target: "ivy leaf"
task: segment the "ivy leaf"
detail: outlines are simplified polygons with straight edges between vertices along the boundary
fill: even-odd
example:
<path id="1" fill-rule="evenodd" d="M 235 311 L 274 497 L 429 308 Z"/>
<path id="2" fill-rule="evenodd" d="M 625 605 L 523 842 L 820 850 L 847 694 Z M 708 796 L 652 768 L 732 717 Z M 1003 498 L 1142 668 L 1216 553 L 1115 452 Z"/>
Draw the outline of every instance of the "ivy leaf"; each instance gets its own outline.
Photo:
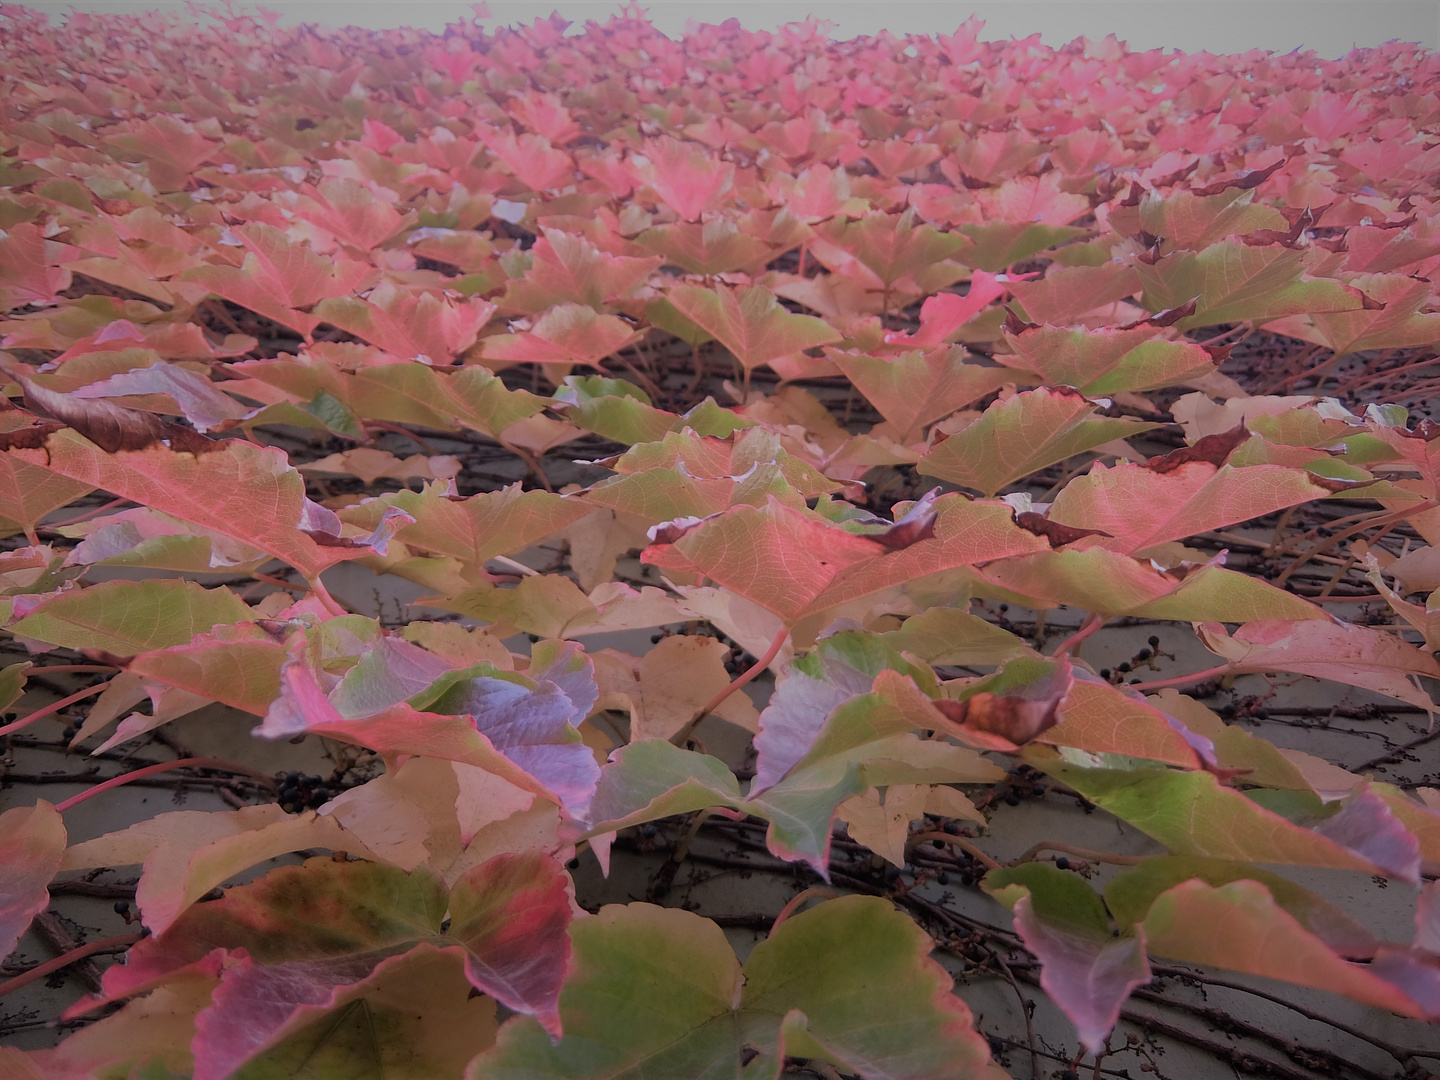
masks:
<path id="1" fill-rule="evenodd" d="M 1130 328 L 1089 330 L 1080 328 L 1031 325 L 1017 334 L 1005 333 L 1013 354 L 1000 354 L 996 359 L 1007 366 L 1032 370 L 1049 386 L 1073 386 L 1085 395 L 1094 396 L 1151 390 L 1199 379 L 1216 370 L 1216 360 L 1199 344 L 1161 339 L 1152 325 Z"/>
<path id="2" fill-rule="evenodd" d="M 1366 688 L 1415 705 L 1428 711 L 1434 706 L 1429 695 L 1411 682 L 1414 676 L 1440 677 L 1440 663 L 1426 652 L 1399 639 L 1396 635 L 1334 619 L 1314 622 L 1259 621 L 1243 625 L 1232 634 L 1217 622 L 1203 622 L 1195 629 L 1205 647 L 1228 661 L 1237 672 L 1291 672 Z"/>
<path id="3" fill-rule="evenodd" d="M 38 523 L 50 513 L 73 502 L 93 490 L 90 485 L 61 475 L 21 459 L 11 452 L 0 452 L 0 533 L 7 535 L 16 532 L 32 533 Z"/>
<path id="4" fill-rule="evenodd" d="M 793 624 L 844 569 L 880 557 L 886 549 L 876 541 L 855 535 L 770 498 L 762 509 L 740 505 L 706 519 L 669 542 L 658 541 L 642 552 L 642 560 L 666 570 L 701 573 Z"/>
<path id="5" fill-rule="evenodd" d="M 1322 989 L 1405 1016 L 1427 1015 L 1405 992 L 1369 967 L 1344 960 L 1275 901 L 1266 886 L 1255 880 L 1238 880 L 1217 886 L 1193 879 L 1174 886 L 1154 899 L 1142 925 L 1151 952 L 1182 962 L 1213 966 Z"/>
<path id="6" fill-rule="evenodd" d="M 1016 929 L 1027 947 L 1041 961 L 1041 986 L 1075 1026 L 1082 1046 L 1092 1054 L 1102 1055 L 1125 1000 L 1134 989 L 1151 981 L 1144 932 L 1112 938 L 1109 918 L 1099 896 L 1079 875 L 1037 863 L 1030 863 L 989 872 L 982 883 L 986 891 L 1012 907 Z"/>
<path id="7" fill-rule="evenodd" d="M 385 283 L 373 289 L 364 300 L 351 296 L 338 296 L 320 301 L 313 310 L 316 317 L 406 360 L 417 359 L 439 365 L 452 363 L 472 346 L 496 309 L 495 304 L 479 299 L 459 302 L 430 293 L 416 294 L 395 284 Z"/>
<path id="8" fill-rule="evenodd" d="M 12 953 L 34 916 L 45 909 L 49 901 L 48 885 L 59 869 L 67 837 L 65 826 L 51 804 L 42 800 L 30 807 L 15 807 L 0 814 L 0 955 L 8 956 Z"/>
<path id="9" fill-rule="evenodd" d="M 1237 240 L 1222 240 L 1198 252 L 1176 251 L 1151 265 L 1139 260 L 1133 266 L 1143 286 L 1143 305 L 1152 312 L 1176 308 L 1195 298 L 1198 310 L 1174 324 L 1182 330 L 1243 321 L 1264 322 L 1293 314 L 1358 310 L 1363 306 L 1363 293 L 1338 281 L 1304 276 L 1308 263 L 1306 252 L 1279 247 L 1248 245 Z"/>
<path id="10" fill-rule="evenodd" d="M 743 971 L 719 927 L 689 912 L 640 904 L 604 907 L 598 916 L 572 925 L 576 967 L 560 999 L 566 1038 L 553 1047 L 538 1024 L 518 1018 L 503 1025 L 495 1047 L 472 1063 L 466 1080 L 490 1080 L 518 1076 L 554 1078 L 723 1075 L 774 1080 L 786 1054 L 819 1057 L 877 1080 L 967 1080 L 981 1076 L 988 1056 L 964 1003 L 948 992 L 950 977 L 926 955 L 932 943 L 914 923 L 877 898 L 852 896 L 829 902 L 790 918 L 752 951 Z"/>
<path id="11" fill-rule="evenodd" d="M 599 769 L 575 728 L 590 705 L 577 702 L 553 679 L 541 680 L 498 670 L 487 664 L 449 674 L 411 699 L 441 706 L 482 708 L 484 716 L 422 711 L 407 700 L 364 718 L 346 719 L 324 693 L 305 658 L 305 640 L 296 636 L 281 671 L 281 693 L 270 706 L 255 734 L 274 740 L 311 732 L 373 749 L 392 762 L 413 753 L 474 765 L 563 806 L 581 818 L 593 793 Z M 479 727 L 488 724 L 504 746 L 502 751 Z M 545 774 L 543 780 L 529 770 Z"/>
<path id="12" fill-rule="evenodd" d="M 209 633 L 201 633 L 180 644 L 140 653 L 131 658 L 126 668 L 128 672 L 261 716 L 280 693 L 280 670 L 285 654 L 284 645 L 254 622 L 242 622 L 231 626 L 217 626 Z"/>
<path id="13" fill-rule="evenodd" d="M 398 531 L 395 536 L 408 546 L 457 559 L 477 569 L 496 556 L 523 549 L 585 516 L 591 509 L 584 502 L 543 491 L 523 491 L 518 483 L 500 490 L 461 498 L 443 494 L 446 485 L 438 483 L 426 486 L 422 492 L 403 491 L 345 513 L 342 519 L 367 528 L 377 521 L 386 504 L 404 511 L 415 520 Z"/>
<path id="14" fill-rule="evenodd" d="M 929 224 L 916 224 L 914 209 L 898 214 L 873 211 L 856 220 L 833 218 L 815 225 L 816 233 L 825 241 L 849 255 L 873 273 L 881 285 L 888 288 L 905 275 L 954 257 L 973 245 L 966 237 L 951 233 L 944 233 Z M 1003 266 L 985 266 L 987 270 L 1003 270 Z"/>
<path id="15" fill-rule="evenodd" d="M 196 1076 L 221 1080 L 282 1035 L 299 1010 L 303 1021 L 339 1004 L 346 989 L 372 976 L 378 966 L 421 945 L 461 955 L 469 984 L 515 1011 L 538 1017 L 545 1029 L 559 1035 L 557 1001 L 570 952 L 568 879 L 555 861 L 537 853 L 500 855 L 464 874 L 449 891 L 424 869 L 409 874 L 380 864 L 314 859 L 299 867 L 283 867 L 255 882 L 230 889 L 222 899 L 191 908 L 165 930 L 136 946 L 119 979 L 107 980 L 107 992 L 130 993 L 186 973 L 219 949 L 230 956 L 211 1004 L 197 1017 Z"/>
<path id="16" fill-rule="evenodd" d="M 154 933 L 163 933 L 198 899 L 233 876 L 273 858 L 310 847 L 352 851 L 365 858 L 370 855 L 357 838 L 347 835 L 333 818 L 317 817 L 312 811 L 290 816 L 277 804 L 271 803 L 228 812 L 178 811 L 160 814 L 129 827 L 73 845 L 65 851 L 62 870 L 143 863 L 136 899 L 145 926 Z"/>
<path id="17" fill-rule="evenodd" d="M 99 583 L 83 590 L 62 593 L 42 604 L 9 628 L 17 634 L 73 649 L 96 649 L 124 656 L 191 643 L 197 635 L 208 633 L 216 626 L 252 621 L 255 613 L 228 588 L 207 589 L 193 582 L 173 579 L 154 579 L 140 582 L 115 581 Z"/>
<path id="18" fill-rule="evenodd" d="M 625 162 L 636 183 L 648 185 L 685 221 L 697 221 L 704 210 L 715 207 L 722 196 L 731 186 L 735 171 L 733 163 L 717 163 L 696 144 L 666 136 L 646 140 L 643 145 L 643 154 L 630 154 Z"/>
<path id="19" fill-rule="evenodd" d="M 1065 388 L 1024 391 L 989 406 L 977 421 L 934 445 L 917 466 L 919 472 L 991 495 L 1003 487 L 1052 464 L 1118 439 L 1149 431 L 1159 425 L 1126 419 L 1107 419 L 1094 417 L 1095 404 L 1076 391 Z"/>
<path id="20" fill-rule="evenodd" d="M 376 277 L 377 271 L 369 263 L 323 257 L 304 242 L 294 242 L 281 230 L 259 221 L 235 227 L 230 233 L 247 249 L 243 266 L 207 265 L 184 271 L 178 280 L 197 283 L 207 290 L 308 337 L 321 320 L 301 310 L 325 298 L 349 295 Z"/>
<path id="21" fill-rule="evenodd" d="M 1062 604 L 1096 612 L 1108 618 L 1119 615 L 1191 621 L 1217 617 L 1292 620 L 1325 620 L 1330 617 L 1318 606 L 1260 580 L 1213 563 L 1198 567 L 1183 564 L 1168 570 L 1157 569 L 1153 562 L 1097 547 L 1082 550 L 1046 551 L 995 562 L 974 573 L 974 592 L 1045 609 Z"/>
<path id="22" fill-rule="evenodd" d="M 645 334 L 616 316 L 598 313 L 588 305 L 568 303 L 551 307 L 534 324 L 530 330 L 517 334 L 493 335 L 484 339 L 481 355 L 484 360 L 517 363 L 551 363 L 578 364 L 599 367 L 605 358 L 639 341 Z"/>
<path id="23" fill-rule="evenodd" d="M 1122 464 L 1109 469 L 1097 461 L 1087 474 L 1064 485 L 1047 514 L 1054 521 L 1109 534 L 1083 542 L 1134 554 L 1165 543 L 1242 522 L 1333 494 L 1337 486 L 1303 469 L 1276 465 L 1257 465 L 1241 468 L 1199 460 L 1176 461 L 1172 454 L 1145 464 Z"/>
<path id="24" fill-rule="evenodd" d="M 1156 856 L 1119 872 L 1104 888 L 1105 903 L 1122 929 L 1143 922 L 1155 899 L 1174 886 L 1195 878 L 1215 888 L 1244 878 L 1262 884 L 1270 893 L 1274 902 L 1338 954 L 1349 959 L 1362 960 L 1374 956 L 1379 942 L 1356 918 L 1317 895 L 1272 872 L 1245 863 L 1194 856 Z"/>
<path id="25" fill-rule="evenodd" d="M 329 988 L 329 999 L 297 1008 L 280 1028 L 267 1034 L 266 1044 L 232 1075 L 233 1080 L 268 1080 L 305 1075 L 352 1076 L 382 1075 L 397 1080 L 427 1080 L 439 1076 L 459 1076 L 472 1058 L 492 1045 L 498 1028 L 493 1000 L 471 993 L 459 957 L 421 944 L 406 953 L 380 961 L 362 980 Z"/>
<path id="26" fill-rule="evenodd" d="M 1008 287 L 1029 321 L 1061 327 L 1075 323 L 1079 316 L 1133 296 L 1141 287 L 1140 279 L 1133 267 L 1117 261 L 1107 261 L 1097 266 L 1052 266 L 1042 279 L 1030 280 L 1011 280 Z"/>
<path id="27" fill-rule="evenodd" d="M 956 347 L 906 351 L 892 358 L 873 356 L 857 351 L 827 349 L 827 355 L 894 428 L 900 442 L 907 443 L 918 437 L 921 428 L 997 390 L 1013 377 L 1007 369 L 964 363 L 964 349 Z"/>
<path id="28" fill-rule="evenodd" d="M 559 230 L 541 227 L 541 236 L 530 250 L 534 261 L 522 278 L 509 282 L 502 303 L 506 309 L 534 315 L 560 303 L 581 303 L 601 311 L 611 299 L 630 296 L 664 260 L 658 256 L 640 258 L 614 255 L 601 251 L 583 237 Z"/>
<path id="29" fill-rule="evenodd" d="M 837 342 L 841 336 L 820 319 L 790 313 L 778 304 L 774 294 L 762 286 L 751 286 L 735 290 L 723 287 L 713 290 L 693 285 L 676 285 L 669 290 L 666 297 L 674 307 L 721 343 L 749 370 L 807 349 Z"/>
<path id="30" fill-rule="evenodd" d="M 1418 874 L 1418 848 L 1412 835 L 1408 852 L 1396 857 L 1395 840 L 1403 844 L 1404 829 L 1383 806 L 1375 807 L 1378 797 L 1353 802 L 1316 828 L 1306 828 L 1234 790 L 1220 785 L 1213 773 L 1092 769 L 1037 758 L 1034 763 L 1083 794 L 1087 799 L 1151 836 L 1174 854 L 1289 865 L 1323 866 L 1415 880 Z"/>
<path id="31" fill-rule="evenodd" d="M 13 451 L 24 460 L 147 506 L 152 505 L 180 519 L 243 542 L 286 562 L 309 578 L 335 563 L 368 554 L 365 547 L 323 546 L 300 528 L 305 502 L 304 481 L 280 449 L 227 439 L 218 450 L 196 456 L 153 445 L 141 450 L 107 453 L 76 432 L 64 430 L 51 434 L 43 449 Z"/>

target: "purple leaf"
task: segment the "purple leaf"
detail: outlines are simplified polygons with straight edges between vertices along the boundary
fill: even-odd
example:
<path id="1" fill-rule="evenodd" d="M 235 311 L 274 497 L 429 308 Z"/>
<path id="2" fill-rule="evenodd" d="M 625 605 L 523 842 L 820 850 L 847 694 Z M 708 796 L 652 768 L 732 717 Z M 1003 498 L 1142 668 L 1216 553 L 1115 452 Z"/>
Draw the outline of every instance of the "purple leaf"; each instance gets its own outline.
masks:
<path id="1" fill-rule="evenodd" d="M 1416 886 L 1420 885 L 1420 853 L 1418 840 L 1394 815 L 1386 803 L 1362 784 L 1346 800 L 1338 812 L 1313 827 L 1314 831 L 1366 858 L 1384 872 Z"/>
<path id="2" fill-rule="evenodd" d="M 1151 981 L 1151 972 L 1145 952 L 1143 932 L 1133 937 L 1111 938 L 1073 932 L 1035 916 L 1029 896 L 1015 902 L 1014 923 L 1027 947 L 1042 962 L 1041 986 L 1074 1024 L 1082 1044 L 1091 1054 L 1102 1054 L 1122 1006 L 1132 990 Z"/>

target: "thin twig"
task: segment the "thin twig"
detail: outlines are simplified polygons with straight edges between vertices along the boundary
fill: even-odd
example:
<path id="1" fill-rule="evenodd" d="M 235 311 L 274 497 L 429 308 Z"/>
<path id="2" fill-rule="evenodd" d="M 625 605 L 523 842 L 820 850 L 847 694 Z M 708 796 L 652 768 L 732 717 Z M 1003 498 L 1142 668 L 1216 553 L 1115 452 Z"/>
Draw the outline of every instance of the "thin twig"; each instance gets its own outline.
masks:
<path id="1" fill-rule="evenodd" d="M 52 960 L 37 966 L 5 982 L 0 984 L 0 998 L 50 974 L 96 954 L 119 951 L 139 941 L 143 935 L 133 933 L 103 938 L 80 946 Z"/>
<path id="2" fill-rule="evenodd" d="M 37 710 L 6 725 L 0 726 L 0 735 L 6 735 L 32 725 L 40 720 L 55 714 L 75 703 L 101 692 L 110 684 L 106 681 L 72 694 Z"/>
<path id="3" fill-rule="evenodd" d="M 152 765 L 108 779 L 56 805 L 55 809 L 62 813 L 91 798 L 132 781 L 177 768 L 202 768 L 229 772 L 253 777 L 273 788 L 275 783 L 273 779 L 265 774 L 236 763 L 221 759 L 200 757 L 180 759 Z"/>

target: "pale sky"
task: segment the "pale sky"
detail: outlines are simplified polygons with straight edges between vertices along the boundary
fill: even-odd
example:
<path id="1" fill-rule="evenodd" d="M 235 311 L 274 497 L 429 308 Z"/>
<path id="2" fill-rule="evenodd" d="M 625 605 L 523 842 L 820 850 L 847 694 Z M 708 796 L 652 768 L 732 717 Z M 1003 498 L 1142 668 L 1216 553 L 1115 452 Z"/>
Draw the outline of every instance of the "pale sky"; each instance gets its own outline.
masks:
<path id="1" fill-rule="evenodd" d="M 1141 0 L 986 0 L 971 3 L 934 0 L 723 0 L 655 0 L 645 5 L 655 26 L 671 37 L 679 37 L 688 19 L 717 23 L 733 16 L 749 29 L 769 29 L 816 14 L 835 23 L 834 37 L 846 38 L 887 29 L 894 33 L 948 34 L 971 13 L 986 20 L 982 38 L 993 40 L 1041 33 L 1044 44 L 1057 46 L 1082 35 L 1096 40 L 1112 32 L 1138 50 L 1161 48 L 1228 53 L 1257 48 L 1285 52 L 1304 47 L 1332 60 L 1356 46 L 1371 47 L 1396 38 L 1440 49 L 1440 4 L 1433 0 Z M 470 4 L 462 0 L 273 0 L 265 5 L 282 13 L 284 20 L 383 27 L 407 25 L 439 30 L 449 21 L 470 15 Z M 620 6 L 610 0 L 491 0 L 492 26 L 528 22 L 557 10 L 580 26 L 588 19 L 603 20 Z M 31 0 L 30 6 L 57 17 L 71 11 L 185 10 L 183 0 Z"/>

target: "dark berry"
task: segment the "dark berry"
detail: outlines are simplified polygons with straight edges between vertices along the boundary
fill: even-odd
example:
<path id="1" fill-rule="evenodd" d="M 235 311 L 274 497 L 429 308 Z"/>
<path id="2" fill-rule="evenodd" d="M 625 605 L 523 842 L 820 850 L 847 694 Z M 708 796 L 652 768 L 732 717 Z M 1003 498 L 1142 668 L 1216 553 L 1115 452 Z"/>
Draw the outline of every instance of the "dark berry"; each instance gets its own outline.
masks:
<path id="1" fill-rule="evenodd" d="M 580 863 L 578 856 L 569 860 L 566 864 L 566 868 L 572 870 L 577 869 Z"/>
<path id="2" fill-rule="evenodd" d="M 899 879 L 901 872 L 899 868 L 892 865 L 886 865 L 884 872 L 884 878 L 887 883 L 893 883 Z"/>
<path id="3" fill-rule="evenodd" d="M 1223 718 L 1231 718 L 1235 716 L 1236 712 L 1235 705 L 1226 703 L 1228 704 L 1223 705 L 1217 710 L 1217 714 Z"/>
<path id="4" fill-rule="evenodd" d="M 658 633 L 651 636 L 650 640 L 652 644 L 658 644 L 662 639 L 663 635 Z"/>
<path id="5" fill-rule="evenodd" d="M 940 885 L 948 885 L 950 881 L 950 875 L 946 872 L 942 872 L 937 873 L 936 880 Z"/>
<path id="6" fill-rule="evenodd" d="M 657 899 L 663 898 L 669 891 L 669 886 L 662 883 L 654 885 L 652 895 Z"/>
<path id="7" fill-rule="evenodd" d="M 302 774 L 297 771 L 291 771 L 284 774 L 284 780 L 292 784 L 298 783 L 302 779 Z"/>
<path id="8" fill-rule="evenodd" d="M 974 884 L 974 876 L 967 874 L 960 876 L 960 884 L 963 886 L 968 887 Z"/>
<path id="9" fill-rule="evenodd" d="M 1048 790 L 1046 786 L 1042 784 L 1037 784 L 1033 789 L 1034 795 L 1038 797 L 1044 796 Z"/>
<path id="10" fill-rule="evenodd" d="M 651 824 L 642 825 L 641 832 L 642 836 L 648 839 L 654 838 L 658 833 L 657 827 Z"/>
<path id="11" fill-rule="evenodd" d="M 944 824 L 943 831 L 952 835 L 958 835 L 960 832 L 960 826 L 955 821 L 949 821 Z"/>
<path id="12" fill-rule="evenodd" d="M 933 839 L 932 842 L 932 846 L 936 848 L 943 848 L 946 846 L 944 841 L 940 839 Z"/>
<path id="13" fill-rule="evenodd" d="M 328 788 L 322 786 L 317 788 L 311 793 L 310 798 L 312 805 L 317 806 L 322 805 L 330 800 L 332 796 Z"/>
<path id="14" fill-rule="evenodd" d="M 1080 1075 L 1076 1070 L 1070 1069 L 1066 1069 L 1061 1074 L 1061 1080 L 1080 1080 Z"/>
<path id="15" fill-rule="evenodd" d="M 128 900 L 121 899 L 114 902 L 113 909 L 117 915 L 128 916 L 130 912 L 130 904 Z"/>
<path id="16" fill-rule="evenodd" d="M 1128 662 L 1121 662 L 1116 667 L 1117 672 L 1126 673 L 1131 672 L 1131 664 Z"/>
<path id="17" fill-rule="evenodd" d="M 1153 654 L 1149 648 L 1143 648 L 1138 651 L 1135 657 L 1136 661 L 1144 661 L 1150 659 Z"/>
<path id="18" fill-rule="evenodd" d="M 1099 672 L 1099 676 L 1104 679 L 1110 679 L 1112 675 L 1112 672 L 1110 668 L 1102 668 Z"/>
<path id="19" fill-rule="evenodd" d="M 1018 793 L 1012 791 L 1006 795 L 1004 801 L 1011 806 L 1019 806 L 1021 799 Z"/>
<path id="20" fill-rule="evenodd" d="M 1055 865 L 1057 869 L 1064 870 L 1068 870 L 1071 864 L 1068 858 L 1062 855 L 1055 859 Z"/>
<path id="21" fill-rule="evenodd" d="M 1146 640 L 1150 647 L 1157 648 L 1160 643 L 1160 638 L 1156 635 L 1152 635 Z"/>
<path id="22" fill-rule="evenodd" d="M 1008 612 L 1009 608 L 1007 603 L 1000 603 L 998 607 L 999 612 L 1003 613 Z"/>

